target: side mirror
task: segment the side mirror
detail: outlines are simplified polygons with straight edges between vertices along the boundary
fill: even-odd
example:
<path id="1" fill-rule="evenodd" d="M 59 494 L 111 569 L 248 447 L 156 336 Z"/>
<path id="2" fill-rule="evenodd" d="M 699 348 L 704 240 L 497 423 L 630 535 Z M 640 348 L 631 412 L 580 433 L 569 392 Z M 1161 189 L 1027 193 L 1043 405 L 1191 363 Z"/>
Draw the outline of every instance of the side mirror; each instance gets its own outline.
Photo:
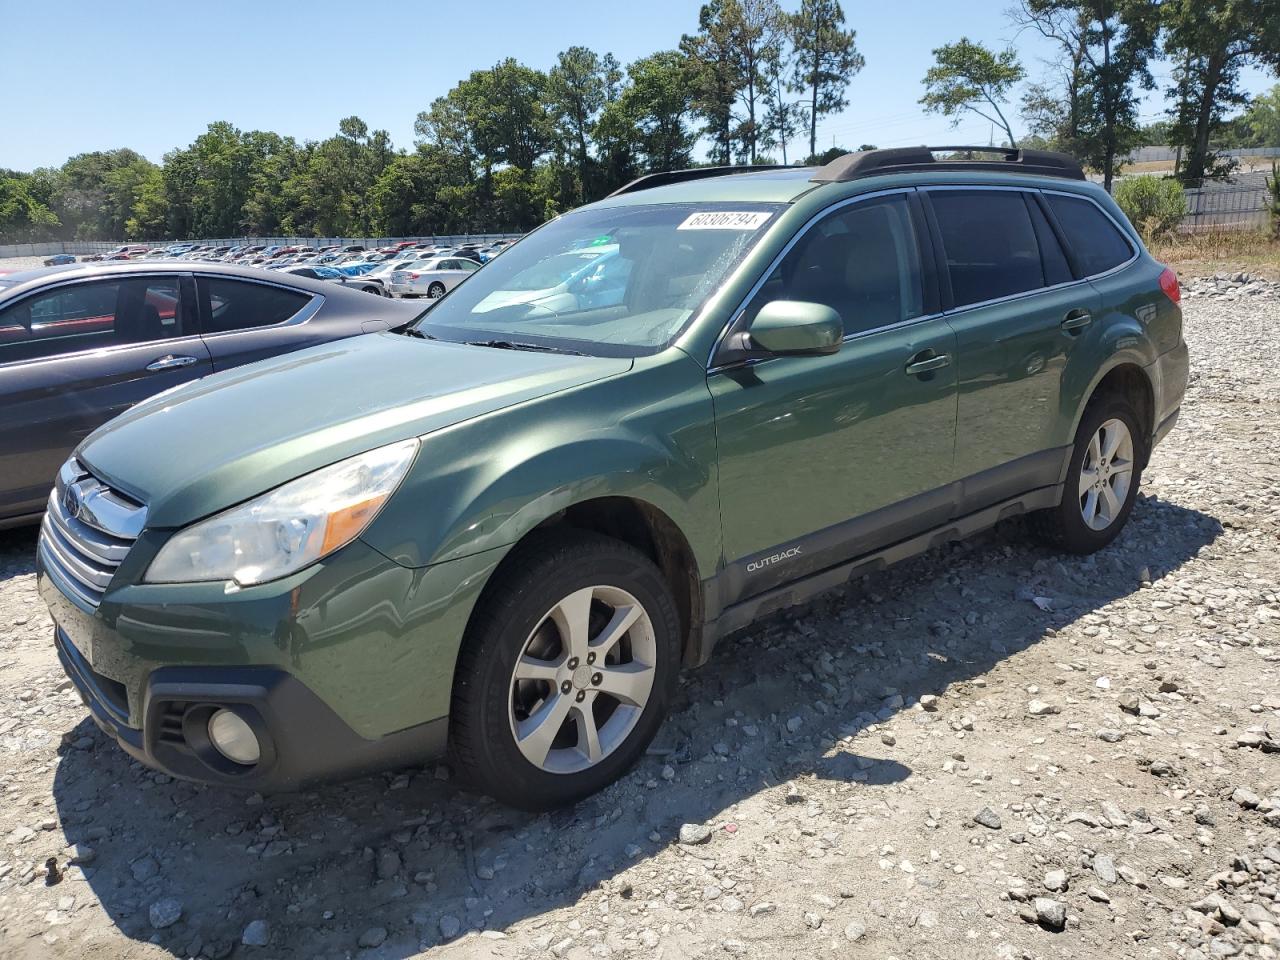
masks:
<path id="1" fill-rule="evenodd" d="M 823 304 L 801 301 L 776 300 L 766 304 L 759 310 L 748 331 L 750 346 L 777 355 L 821 355 L 832 354 L 838 351 L 844 335 L 843 322 L 835 310 Z"/>

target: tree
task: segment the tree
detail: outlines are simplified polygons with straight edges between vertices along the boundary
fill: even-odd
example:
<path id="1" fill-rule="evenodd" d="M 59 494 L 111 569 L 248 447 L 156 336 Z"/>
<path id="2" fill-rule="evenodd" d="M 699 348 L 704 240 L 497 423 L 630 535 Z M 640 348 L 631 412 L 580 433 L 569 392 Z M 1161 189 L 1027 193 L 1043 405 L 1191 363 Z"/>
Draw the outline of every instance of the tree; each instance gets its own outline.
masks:
<path id="1" fill-rule="evenodd" d="M 1076 155 L 1080 154 L 1080 120 L 1082 113 L 1082 90 L 1086 46 L 1086 24 L 1081 13 L 1068 7 L 1043 7 L 1020 0 L 1019 5 L 1008 11 L 1009 18 L 1021 29 L 1033 29 L 1058 47 L 1062 56 L 1053 63 L 1050 80 L 1028 85 L 1022 98 L 1021 115 L 1032 137 L 1042 141 L 1048 148 Z"/>
<path id="2" fill-rule="evenodd" d="M 767 138 L 762 122 L 768 100 L 769 80 L 766 75 L 771 65 L 780 61 L 785 40 L 785 15 L 776 0 L 736 0 L 730 6 L 730 47 L 739 84 L 739 98 L 742 102 L 745 115 L 738 129 L 744 159 L 753 164 L 757 162 L 761 140 Z"/>
<path id="3" fill-rule="evenodd" d="M 1154 52 L 1157 27 L 1157 0 L 1022 0 L 1022 6 L 1014 12 L 1015 18 L 1023 17 L 1044 34 L 1075 38 L 1062 41 L 1065 50 L 1074 48 L 1079 54 L 1079 67 L 1073 78 L 1076 88 L 1074 152 L 1103 175 L 1104 186 L 1109 192 L 1120 161 L 1139 140 L 1137 88 L 1150 89 L 1153 84 L 1147 65 Z"/>
<path id="4" fill-rule="evenodd" d="M 1245 111 L 1234 123 L 1238 131 L 1239 146 L 1246 147 L 1280 145 L 1280 84 L 1276 84 L 1267 92 L 1256 97 L 1248 106 Z"/>
<path id="5" fill-rule="evenodd" d="M 0 240 L 7 242 L 29 242 L 52 238 L 61 224 L 52 210 L 33 196 L 30 191 L 30 176 L 25 174 L 9 175 L 12 171 L 1 171 L 0 176 Z"/>
<path id="6" fill-rule="evenodd" d="M 591 195 L 590 146 L 591 133 L 605 104 L 605 95 L 609 72 L 616 69 L 616 62 L 609 53 L 603 58 L 585 47 L 575 46 L 559 54 L 556 66 L 551 69 L 548 76 L 546 100 L 562 144 L 574 153 L 577 167 L 577 201 L 582 204 Z"/>
<path id="7" fill-rule="evenodd" d="M 741 84 L 733 33 L 738 8 L 736 0 L 712 0 L 699 9 L 699 33 L 681 37 L 680 52 L 686 57 L 685 76 L 693 91 L 692 107 L 705 121 L 704 133 L 712 140 L 713 148 L 710 156 L 713 162 L 726 166 L 732 161 L 736 119 L 734 109 Z"/>
<path id="8" fill-rule="evenodd" d="M 1165 52 L 1177 63 L 1174 86 L 1170 92 L 1174 97 L 1172 140 L 1187 151 L 1179 173 L 1184 183 L 1197 184 L 1206 176 L 1222 175 L 1230 165 L 1223 164 L 1210 148 L 1211 137 L 1222 127 L 1227 109 L 1245 103 L 1245 96 L 1238 83 L 1241 69 L 1252 64 L 1264 64 L 1280 71 L 1280 0 L 1164 0 L 1160 7 L 1165 29 Z"/>
<path id="9" fill-rule="evenodd" d="M 1017 146 L 1017 140 L 1000 104 L 1005 102 L 1012 87 L 1026 76 L 1012 47 L 995 54 L 982 45 L 962 37 L 960 41 L 932 50 L 937 64 L 928 70 L 924 79 L 926 91 L 920 102 L 927 112 L 940 113 L 951 118 L 953 127 L 958 125 L 961 114 L 971 112 L 1003 127 L 1011 146 Z"/>
<path id="10" fill-rule="evenodd" d="M 838 0 L 802 0 L 800 10 L 789 18 L 788 30 L 795 52 L 795 69 L 792 86 L 794 92 L 805 92 L 808 96 L 806 110 L 809 123 L 809 154 L 816 154 L 816 131 L 819 118 L 841 110 L 847 105 L 846 91 L 851 80 L 865 65 L 864 57 L 856 49 L 856 31 L 844 30 L 845 16 Z"/>
<path id="11" fill-rule="evenodd" d="M 616 99 L 611 101 L 604 111 L 597 135 L 602 141 L 628 144 L 628 152 L 634 155 L 647 173 L 685 168 L 691 164 L 691 155 L 697 139 L 689 124 L 693 108 L 693 97 L 687 81 L 687 61 L 679 51 L 670 50 L 656 53 L 636 61 L 627 68 L 628 82 Z"/>
<path id="12" fill-rule="evenodd" d="M 764 113 L 762 142 L 767 148 L 780 147 L 784 166 L 788 162 L 788 144 L 799 134 L 804 112 L 799 102 L 788 98 L 788 94 L 795 92 L 790 89 L 789 80 L 794 71 L 795 53 L 783 36 L 774 47 L 762 67 L 764 86 L 763 93 Z"/>

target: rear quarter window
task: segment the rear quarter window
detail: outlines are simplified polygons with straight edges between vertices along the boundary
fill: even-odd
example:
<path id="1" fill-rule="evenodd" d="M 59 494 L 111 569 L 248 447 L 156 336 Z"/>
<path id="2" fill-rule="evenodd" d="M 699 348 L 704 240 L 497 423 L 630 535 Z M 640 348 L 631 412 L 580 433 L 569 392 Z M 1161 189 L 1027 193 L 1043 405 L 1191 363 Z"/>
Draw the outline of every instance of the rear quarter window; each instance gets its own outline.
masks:
<path id="1" fill-rule="evenodd" d="M 208 306 L 206 333 L 217 333 L 271 326 L 288 320 L 304 308 L 311 299 L 311 295 L 303 292 L 255 282 L 217 278 L 201 278 L 200 285 Z"/>
<path id="2" fill-rule="evenodd" d="M 1058 194 L 1045 194 L 1045 198 L 1057 219 L 1084 274 L 1090 276 L 1106 272 L 1127 261 L 1135 254 L 1132 245 L 1111 219 L 1105 215 L 1099 207 L 1090 200 Z"/>

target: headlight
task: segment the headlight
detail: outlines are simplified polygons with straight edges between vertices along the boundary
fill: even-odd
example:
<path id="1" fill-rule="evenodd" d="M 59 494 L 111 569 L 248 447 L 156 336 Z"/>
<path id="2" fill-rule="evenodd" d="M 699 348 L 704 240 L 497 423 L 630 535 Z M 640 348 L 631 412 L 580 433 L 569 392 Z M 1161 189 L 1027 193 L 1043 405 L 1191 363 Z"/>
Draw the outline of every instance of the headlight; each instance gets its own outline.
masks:
<path id="1" fill-rule="evenodd" d="M 177 533 L 162 548 L 145 574 L 148 582 L 186 582 L 232 580 L 244 587 L 289 575 L 321 559 L 353 540 L 365 529 L 402 480 L 418 447 L 416 439 L 381 447 L 321 469 Z"/>

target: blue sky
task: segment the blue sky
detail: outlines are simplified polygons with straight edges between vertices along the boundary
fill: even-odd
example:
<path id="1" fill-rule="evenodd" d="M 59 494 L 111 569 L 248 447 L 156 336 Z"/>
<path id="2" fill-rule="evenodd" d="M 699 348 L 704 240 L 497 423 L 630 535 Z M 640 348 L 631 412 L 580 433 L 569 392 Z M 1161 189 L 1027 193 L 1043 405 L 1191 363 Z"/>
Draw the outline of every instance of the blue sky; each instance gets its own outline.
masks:
<path id="1" fill-rule="evenodd" d="M 227 120 L 244 129 L 269 129 L 304 140 L 331 136 L 341 117 L 357 114 L 373 128 L 386 128 L 399 148 L 412 146 L 414 116 L 466 74 L 509 55 L 545 70 L 561 49 L 576 44 L 614 53 L 623 63 L 677 43 L 681 34 L 696 29 L 697 0 L 644 0 L 639 5 L 608 0 L 481 0 L 475 3 L 371 4 L 309 0 L 305 3 L 234 0 L 212 2 L 24 3 L 7 0 L 3 14 L 6 38 L 0 62 L 0 90 L 5 91 L 0 149 L 0 167 L 23 169 L 58 164 L 74 153 L 129 145 L 157 162 L 167 150 L 190 143 L 212 120 Z M 845 0 L 843 6 L 868 65 L 851 83 L 848 109 L 819 123 L 819 145 L 987 142 L 990 126 L 979 118 L 965 120 L 953 131 L 945 118 L 923 115 L 917 103 L 932 48 L 965 35 L 993 46 L 1015 43 L 1032 77 L 1041 75 L 1054 50 L 1029 33 L 1017 37 L 1002 13 L 1010 0 L 898 0 L 892 3 Z M 1276 81 L 1258 71 L 1249 71 L 1245 86 L 1256 93 Z M 1143 119 L 1158 117 L 1163 102 L 1149 98 Z M 1167 87 L 1167 66 L 1158 64 L 1157 81 Z M 782 0 L 789 10 L 800 0 Z"/>

